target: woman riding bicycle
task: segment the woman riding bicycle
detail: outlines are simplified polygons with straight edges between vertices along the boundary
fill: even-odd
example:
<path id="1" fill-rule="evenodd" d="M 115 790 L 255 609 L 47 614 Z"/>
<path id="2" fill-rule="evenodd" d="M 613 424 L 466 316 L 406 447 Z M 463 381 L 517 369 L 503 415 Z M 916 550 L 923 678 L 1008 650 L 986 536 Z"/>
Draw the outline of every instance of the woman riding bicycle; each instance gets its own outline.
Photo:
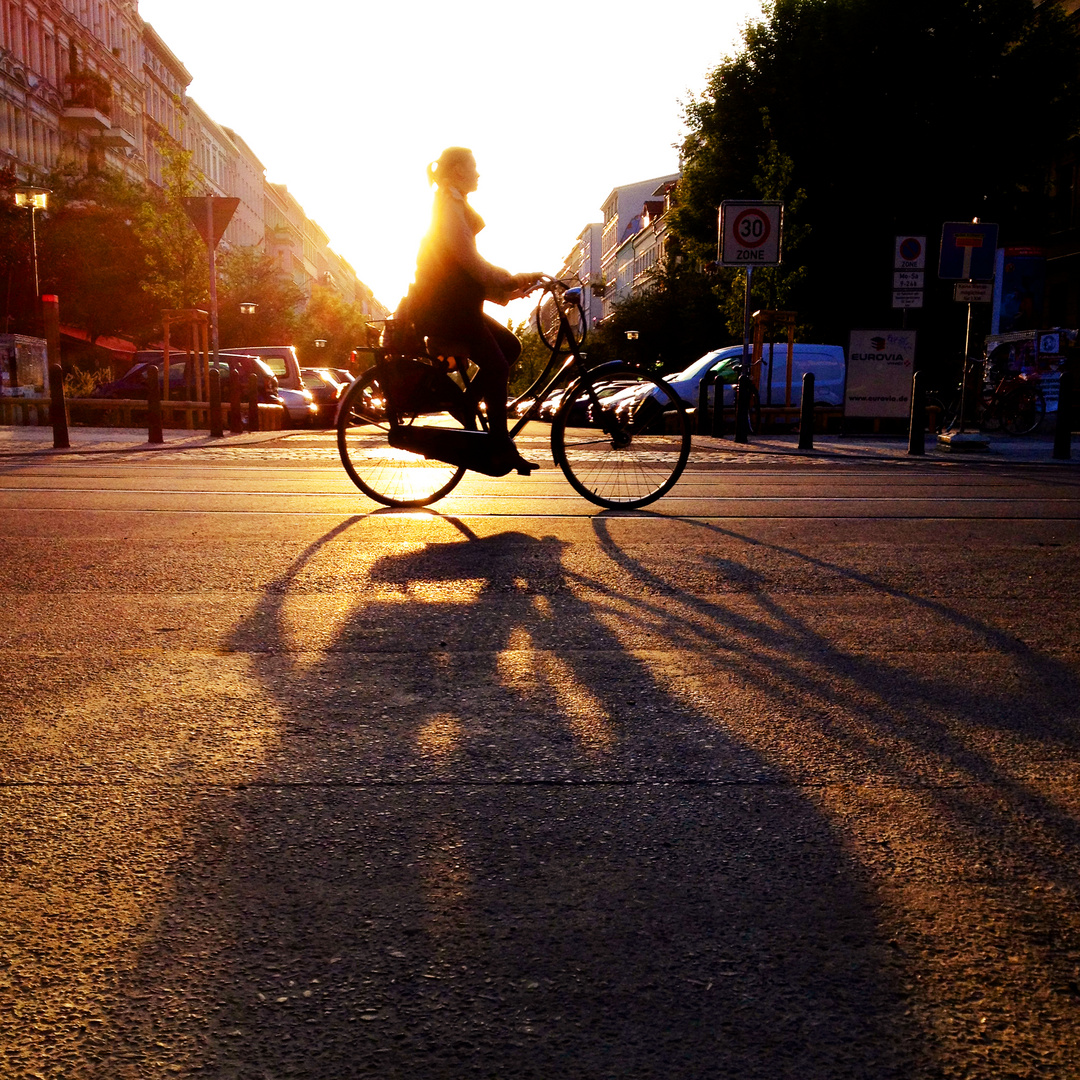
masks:
<path id="1" fill-rule="evenodd" d="M 475 382 L 487 405 L 487 419 L 496 454 L 514 468 L 536 469 L 535 465 L 522 459 L 509 438 L 507 422 L 507 393 L 509 369 L 520 355 L 521 347 L 515 335 L 483 312 L 485 299 L 501 304 L 526 294 L 540 277 L 539 273 L 513 274 L 484 260 L 477 251 L 476 234 L 485 226 L 481 217 L 469 204 L 466 197 L 477 189 L 478 175 L 473 152 L 461 147 L 451 147 L 427 167 L 428 183 L 436 186 L 431 225 L 420 247 L 415 278 L 407 299 L 409 317 L 421 335 L 464 347 L 479 370 Z"/>

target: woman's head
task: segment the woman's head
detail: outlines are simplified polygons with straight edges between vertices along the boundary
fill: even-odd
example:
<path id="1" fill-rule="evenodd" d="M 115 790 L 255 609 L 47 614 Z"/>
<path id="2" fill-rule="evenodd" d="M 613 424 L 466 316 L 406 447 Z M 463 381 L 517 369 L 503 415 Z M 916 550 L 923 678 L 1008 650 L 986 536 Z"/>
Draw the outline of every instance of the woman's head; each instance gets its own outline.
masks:
<path id="1" fill-rule="evenodd" d="M 443 151 L 438 160 L 427 165 L 427 173 L 429 184 L 449 184 L 466 194 L 476 190 L 478 177 L 475 158 L 471 150 L 461 147 L 449 147 Z"/>

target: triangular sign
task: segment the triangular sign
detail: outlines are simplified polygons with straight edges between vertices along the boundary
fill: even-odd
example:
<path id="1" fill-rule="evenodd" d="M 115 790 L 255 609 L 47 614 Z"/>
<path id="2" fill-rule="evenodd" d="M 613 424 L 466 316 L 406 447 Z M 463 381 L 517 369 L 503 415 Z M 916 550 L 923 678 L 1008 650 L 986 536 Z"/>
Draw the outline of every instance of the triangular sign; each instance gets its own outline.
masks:
<path id="1" fill-rule="evenodd" d="M 227 197 L 201 196 L 203 197 L 187 197 L 183 199 L 184 208 L 205 243 L 216 248 L 240 202 L 239 198 Z M 211 237 L 207 209 L 208 200 L 212 205 L 213 232 Z"/>

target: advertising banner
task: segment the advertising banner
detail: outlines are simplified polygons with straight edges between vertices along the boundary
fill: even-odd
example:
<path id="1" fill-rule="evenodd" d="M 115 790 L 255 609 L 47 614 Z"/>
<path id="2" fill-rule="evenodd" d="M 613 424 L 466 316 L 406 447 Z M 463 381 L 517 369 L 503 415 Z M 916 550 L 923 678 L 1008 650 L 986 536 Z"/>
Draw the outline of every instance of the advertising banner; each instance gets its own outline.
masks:
<path id="1" fill-rule="evenodd" d="M 910 395 L 914 366 L 916 339 L 916 331 L 887 329 L 883 330 L 853 330 L 850 335 L 845 392 L 845 417 L 875 418 L 908 418 L 910 411 Z"/>

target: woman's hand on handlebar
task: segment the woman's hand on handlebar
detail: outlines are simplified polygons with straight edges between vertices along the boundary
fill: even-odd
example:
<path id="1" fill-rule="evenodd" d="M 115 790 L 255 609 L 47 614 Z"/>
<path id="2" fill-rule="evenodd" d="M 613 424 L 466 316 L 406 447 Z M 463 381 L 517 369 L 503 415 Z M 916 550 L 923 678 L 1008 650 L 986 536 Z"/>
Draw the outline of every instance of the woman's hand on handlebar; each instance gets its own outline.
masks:
<path id="1" fill-rule="evenodd" d="M 537 288 L 545 276 L 542 272 L 527 272 L 513 275 L 513 281 L 514 287 L 511 298 L 520 298 L 526 296 Z"/>

